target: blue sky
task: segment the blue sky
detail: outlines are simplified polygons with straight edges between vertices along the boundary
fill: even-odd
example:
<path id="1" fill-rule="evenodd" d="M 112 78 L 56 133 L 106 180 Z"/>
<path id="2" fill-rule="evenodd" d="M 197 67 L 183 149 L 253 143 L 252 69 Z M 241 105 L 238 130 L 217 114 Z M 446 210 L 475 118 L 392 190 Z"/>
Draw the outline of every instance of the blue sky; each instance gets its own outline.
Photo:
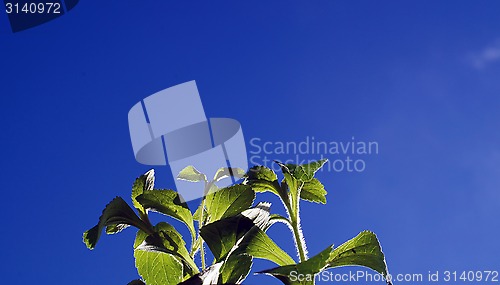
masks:
<path id="1" fill-rule="evenodd" d="M 137 277 L 132 258 L 133 229 L 116 236 L 105 236 L 94 251 L 87 250 L 81 240 L 82 232 L 95 224 L 104 205 L 117 195 L 128 198 L 133 179 L 150 168 L 135 162 L 128 132 L 127 112 L 135 103 L 158 90 L 196 79 L 207 116 L 234 118 L 241 122 L 246 140 L 259 137 L 264 141 L 302 141 L 308 136 L 325 141 L 349 141 L 353 136 L 358 140 L 379 142 L 379 154 L 366 156 L 366 170 L 360 173 L 324 172 L 318 174 L 329 192 L 327 205 L 303 204 L 303 229 L 312 255 L 332 243 L 340 244 L 366 228 L 375 231 L 380 239 L 392 273 L 425 273 L 438 270 L 500 270 L 500 247 L 495 239 L 499 232 L 500 180 L 500 38 L 499 3 L 494 1 L 318 1 L 314 3 L 282 1 L 262 2 L 225 1 L 141 3 L 134 1 L 106 1 L 97 3 L 82 2 L 65 16 L 24 32 L 9 34 L 5 15 L 0 15 L 0 84 L 3 157 L 0 161 L 3 185 L 2 276 L 12 284 L 124 284 Z M 277 225 L 269 234 L 288 251 L 293 252 L 290 234 Z M 167 168 L 157 168 L 157 186 L 173 187 L 172 177 Z M 281 284 L 270 277 L 250 276 L 248 284 Z M 282 211 L 280 203 L 268 195 L 261 197 L 272 201 L 276 212 Z M 258 260 L 253 269 L 266 269 L 272 264 Z"/>

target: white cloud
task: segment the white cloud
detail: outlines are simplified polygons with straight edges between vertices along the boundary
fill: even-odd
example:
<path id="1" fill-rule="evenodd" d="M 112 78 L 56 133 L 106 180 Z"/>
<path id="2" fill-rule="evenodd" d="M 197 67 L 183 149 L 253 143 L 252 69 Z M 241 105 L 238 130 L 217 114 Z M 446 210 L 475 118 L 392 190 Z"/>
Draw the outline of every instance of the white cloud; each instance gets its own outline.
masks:
<path id="1" fill-rule="evenodd" d="M 488 65 L 489 64 L 496 62 L 500 62 L 500 40 L 497 40 L 494 44 L 487 47 L 481 51 L 476 53 L 472 54 L 470 58 L 472 65 L 477 69 L 482 69 Z"/>

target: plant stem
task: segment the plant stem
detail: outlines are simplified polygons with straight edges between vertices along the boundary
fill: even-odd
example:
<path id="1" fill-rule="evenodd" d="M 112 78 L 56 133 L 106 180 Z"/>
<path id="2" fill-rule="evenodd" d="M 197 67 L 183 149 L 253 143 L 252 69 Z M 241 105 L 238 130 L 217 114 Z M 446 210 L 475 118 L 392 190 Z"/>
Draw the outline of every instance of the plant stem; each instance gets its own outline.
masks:
<path id="1" fill-rule="evenodd" d="M 204 250 L 203 239 L 201 242 L 201 246 L 200 250 L 201 256 L 202 269 L 203 271 L 206 267 L 205 262 L 205 255 Z"/>
<path id="2" fill-rule="evenodd" d="M 201 209 L 199 222 L 198 233 L 198 238 L 201 239 L 200 246 L 200 252 L 201 258 L 202 270 L 204 270 L 206 266 L 205 261 L 204 242 L 201 236 L 200 235 L 200 230 L 203 226 L 204 213 L 205 203 L 205 199 L 209 189 L 210 185 L 210 183 L 205 182 L 204 196 L 203 196 L 201 204 Z"/>
<path id="3" fill-rule="evenodd" d="M 205 263 L 205 257 L 204 246 L 204 242 L 199 232 L 201 228 L 203 225 L 203 215 L 205 203 L 205 198 L 203 198 L 202 203 L 199 224 L 198 234 L 198 238 L 201 240 L 200 245 L 201 262 L 202 266 L 202 270 L 204 270 L 206 266 Z"/>
<path id="4" fill-rule="evenodd" d="M 304 262 L 307 258 L 305 241 L 300 227 L 300 221 L 298 217 L 293 218 L 292 216 L 291 223 L 296 246 L 299 254 L 300 262 Z"/>
<path id="5" fill-rule="evenodd" d="M 288 215 L 294 237 L 296 247 L 299 256 L 300 262 L 307 260 L 307 249 L 304 237 L 301 229 L 300 220 L 300 189 L 299 187 L 298 197 L 291 197 L 290 202 L 285 204 L 287 209 Z"/>

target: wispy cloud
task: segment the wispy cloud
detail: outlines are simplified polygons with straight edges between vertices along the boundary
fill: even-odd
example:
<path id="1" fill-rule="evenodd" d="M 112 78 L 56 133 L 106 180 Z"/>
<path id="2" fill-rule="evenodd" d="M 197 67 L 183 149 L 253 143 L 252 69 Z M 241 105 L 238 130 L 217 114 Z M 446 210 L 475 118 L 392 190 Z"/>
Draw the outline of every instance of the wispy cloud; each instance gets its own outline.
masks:
<path id="1" fill-rule="evenodd" d="M 477 69 L 482 69 L 486 67 L 488 65 L 496 62 L 500 62 L 500 40 L 497 40 L 495 43 L 483 49 L 482 51 L 474 53 L 470 56 L 470 61 L 473 66 Z"/>

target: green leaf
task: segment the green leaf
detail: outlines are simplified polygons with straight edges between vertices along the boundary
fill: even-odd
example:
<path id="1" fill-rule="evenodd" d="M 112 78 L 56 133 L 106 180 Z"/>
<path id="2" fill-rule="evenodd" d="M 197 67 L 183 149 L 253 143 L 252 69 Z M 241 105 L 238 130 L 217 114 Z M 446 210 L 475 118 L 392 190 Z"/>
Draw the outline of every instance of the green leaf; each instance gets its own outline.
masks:
<path id="1" fill-rule="evenodd" d="M 240 214 L 237 216 L 242 216 L 247 218 L 251 220 L 255 226 L 259 227 L 259 228 L 264 230 L 265 229 L 269 226 L 270 212 L 271 203 L 267 202 L 259 202 L 255 207 L 248 209 L 244 211 Z"/>
<path id="2" fill-rule="evenodd" d="M 231 255 L 222 265 L 220 269 L 219 284 L 240 284 L 248 275 L 251 269 L 252 263 L 252 256 L 241 254 L 243 255 Z"/>
<path id="3" fill-rule="evenodd" d="M 195 235 L 195 233 L 192 215 L 186 203 L 181 201 L 181 197 L 176 191 L 170 190 L 154 190 L 148 191 L 140 195 L 136 199 L 144 208 L 170 216 L 179 220 L 186 224 L 193 238 Z"/>
<path id="4" fill-rule="evenodd" d="M 247 210 L 236 216 L 227 218 L 208 224 L 201 228 L 200 233 L 202 237 L 208 245 L 217 261 L 221 261 L 227 258 L 228 255 L 233 254 L 238 255 L 247 254 L 257 258 L 261 258 L 269 260 L 281 265 L 294 263 L 294 260 L 273 242 L 263 230 L 268 227 L 269 219 L 269 208 L 268 204 L 260 204 L 255 208 Z"/>
<path id="5" fill-rule="evenodd" d="M 222 263 L 218 284 L 239 284 L 248 274 L 250 270 L 252 262 L 252 257 L 267 259 L 279 264 L 293 264 L 294 260 L 273 242 L 263 230 L 269 226 L 269 203 L 260 203 L 254 208 L 246 210 L 235 216 L 228 217 L 212 223 L 208 224 L 201 228 L 200 234 L 207 244 L 215 258 L 215 262 Z"/>
<path id="6" fill-rule="evenodd" d="M 236 178 L 236 180 L 243 178 L 245 175 L 245 170 L 244 170 L 240 168 L 232 168 L 224 167 L 219 169 L 218 169 L 215 175 L 213 180 L 216 182 L 217 182 L 225 178 L 231 177 L 231 176 Z"/>
<path id="7" fill-rule="evenodd" d="M 329 257 L 333 247 L 330 246 L 315 256 L 305 261 L 298 264 L 282 266 L 267 270 L 259 272 L 257 273 L 261 274 L 268 274 L 273 276 L 277 278 L 287 285 L 310 285 L 314 284 L 314 275 L 326 268 Z M 298 274 L 302 274 L 303 279 L 299 281 Z"/>
<path id="8" fill-rule="evenodd" d="M 124 200 L 120 197 L 116 197 L 107 205 L 100 216 L 98 224 L 89 230 L 85 232 L 83 236 L 83 240 L 89 249 L 93 249 L 98 241 L 101 235 L 102 231 L 106 226 L 119 225 L 131 225 L 148 232 L 149 227 L 141 220 Z"/>
<path id="9" fill-rule="evenodd" d="M 191 182 L 194 182 L 207 181 L 207 179 L 205 175 L 197 170 L 194 166 L 188 166 L 183 169 L 180 172 L 177 177 L 178 180 L 183 180 Z"/>
<path id="10" fill-rule="evenodd" d="M 258 258 L 265 259 L 273 262 L 281 266 L 295 263 L 295 261 L 284 251 L 262 230 L 258 227 L 253 227 L 245 236 L 242 241 L 238 246 L 238 249 L 235 250 L 235 253 L 242 254 L 247 254 L 253 257 Z"/>
<path id="11" fill-rule="evenodd" d="M 254 225 L 253 221 L 241 215 L 228 218 L 211 223 L 204 226 L 200 229 L 200 234 L 209 247 L 217 262 L 224 260 L 238 242 Z"/>
<path id="12" fill-rule="evenodd" d="M 322 160 L 302 165 L 286 164 L 286 165 L 279 162 L 275 162 L 281 167 L 284 177 L 283 181 L 286 185 L 287 190 L 289 193 L 289 198 L 291 202 L 291 207 L 292 211 L 298 211 L 299 197 L 304 200 L 305 200 L 317 203 L 326 203 L 326 195 L 327 193 L 322 183 L 314 177 L 315 173 L 325 164 L 327 159 Z M 294 212 L 293 215 L 297 214 Z"/>
<path id="13" fill-rule="evenodd" d="M 309 180 L 313 179 L 316 172 L 323 167 L 323 166 L 327 161 L 327 159 L 316 161 L 308 164 L 298 165 L 290 164 L 286 164 L 287 167 L 290 171 L 293 176 L 298 180 L 304 182 L 311 181 Z"/>
<path id="14" fill-rule="evenodd" d="M 298 181 L 289 171 L 286 167 L 283 168 L 283 173 L 284 177 L 281 183 L 283 190 L 284 188 L 283 192 L 285 192 L 294 197 L 298 196 L 299 191 L 301 186 L 302 186 L 302 182 Z M 282 186 L 285 185 L 285 187 Z"/>
<path id="15" fill-rule="evenodd" d="M 264 192 L 268 191 L 280 196 L 280 188 L 279 184 L 277 180 L 277 176 L 272 169 L 262 166 L 255 166 L 250 168 L 246 175 L 244 184 L 247 184 L 251 186 L 255 192 Z"/>
<path id="16" fill-rule="evenodd" d="M 210 217 L 210 221 L 216 221 L 228 217 L 234 216 L 251 207 L 255 198 L 255 193 L 249 185 L 235 185 L 233 186 L 227 187 L 208 194 L 206 198 L 206 206 L 207 212 Z"/>
<path id="17" fill-rule="evenodd" d="M 233 249 L 250 230 L 255 226 L 262 228 L 268 227 L 269 219 L 269 208 L 270 204 L 266 203 L 261 203 L 254 208 L 243 211 L 241 214 L 211 223 L 204 226 L 200 229 L 200 234 L 209 247 L 217 262 L 223 260 Z"/>
<path id="18" fill-rule="evenodd" d="M 123 224 L 113 224 L 115 225 L 110 225 L 106 226 L 106 234 L 108 234 L 109 235 L 118 233 L 129 227 L 129 225 Z"/>
<path id="19" fill-rule="evenodd" d="M 273 170 L 267 167 L 263 166 L 255 166 L 251 168 L 250 168 L 246 175 L 246 176 L 249 181 L 256 180 L 262 180 L 270 182 L 276 181 L 277 180 L 277 176 Z"/>
<path id="20" fill-rule="evenodd" d="M 338 247 L 332 252 L 328 261 L 328 267 L 336 267 L 350 265 L 354 265 L 367 267 L 385 276 L 387 275 L 387 267 L 385 262 L 385 258 L 378 240 L 375 234 L 369 231 L 363 231 L 357 236 Z"/>
<path id="21" fill-rule="evenodd" d="M 143 194 L 146 191 L 153 190 L 154 186 L 155 178 L 154 173 L 154 169 L 152 169 L 147 172 L 136 179 L 133 184 L 132 188 L 132 192 L 131 196 L 134 207 L 138 210 L 141 215 L 145 215 L 146 211 L 143 207 L 136 199 L 139 195 Z"/>
<path id="22" fill-rule="evenodd" d="M 139 274 L 147 285 L 176 285 L 183 280 L 183 267 L 181 262 L 174 256 L 170 254 L 162 252 L 137 249 L 134 251 L 135 265 Z"/>
<path id="23" fill-rule="evenodd" d="M 259 272 L 272 275 L 281 280 L 284 284 L 291 285 L 305 284 L 309 285 L 314 284 L 314 275 L 328 268 L 333 268 L 343 266 L 363 266 L 371 269 L 387 277 L 387 268 L 384 256 L 377 238 L 374 233 L 367 231 L 363 231 L 359 235 L 334 249 L 332 245 L 319 254 L 305 261 L 295 265 L 291 265 L 283 266 Z M 297 274 L 302 274 L 304 280 L 298 280 Z"/>
<path id="24" fill-rule="evenodd" d="M 283 181 L 285 182 L 291 204 L 292 216 L 296 215 L 298 210 L 299 197 L 303 199 L 315 202 L 326 203 L 326 193 L 322 184 L 318 180 L 314 180 L 314 174 L 328 161 L 324 159 L 318 161 L 303 165 L 285 164 L 275 161 L 281 168 L 284 177 Z M 303 187 L 307 182 L 308 191 L 304 194 L 302 194 Z"/>
<path id="25" fill-rule="evenodd" d="M 149 235 L 142 231 L 138 231 L 134 244 L 134 249 L 139 249 L 151 251 L 157 251 L 171 254 L 177 257 L 182 261 L 185 273 L 191 276 L 199 272 L 196 265 L 190 256 L 181 234 L 171 225 L 164 222 L 160 222 L 154 227 L 155 231 L 154 235 Z"/>
<path id="26" fill-rule="evenodd" d="M 311 202 L 326 204 L 326 196 L 327 192 L 324 187 L 324 186 L 320 181 L 315 178 L 307 182 L 304 182 L 300 194 L 300 198 Z"/>

